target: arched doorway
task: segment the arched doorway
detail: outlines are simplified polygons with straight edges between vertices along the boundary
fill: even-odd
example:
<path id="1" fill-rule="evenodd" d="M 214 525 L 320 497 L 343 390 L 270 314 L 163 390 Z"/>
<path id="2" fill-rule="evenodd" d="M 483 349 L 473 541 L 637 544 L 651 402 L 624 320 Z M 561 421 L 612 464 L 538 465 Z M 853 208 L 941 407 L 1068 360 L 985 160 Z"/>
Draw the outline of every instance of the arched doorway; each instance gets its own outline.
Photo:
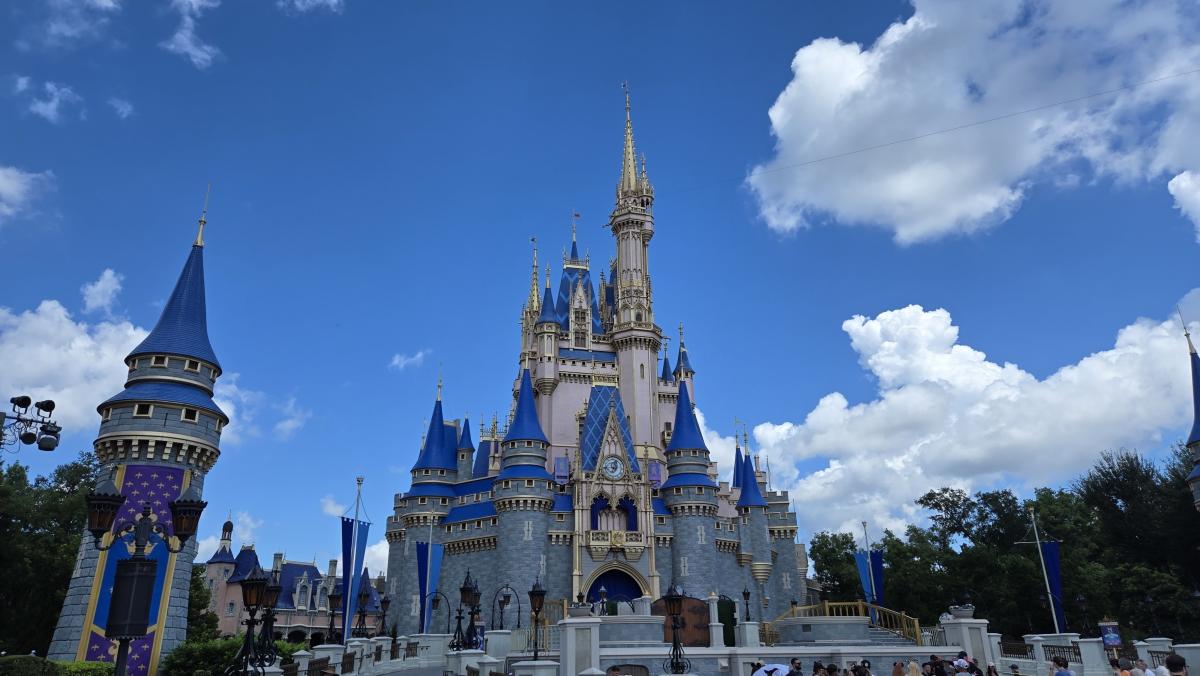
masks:
<path id="1" fill-rule="evenodd" d="M 287 638 L 288 643 L 303 643 L 306 639 L 306 633 L 302 630 L 293 630 L 288 633 Z"/>
<path id="2" fill-rule="evenodd" d="M 600 574 L 594 579 L 587 592 L 586 599 L 590 602 L 598 602 L 600 598 L 599 588 L 604 587 L 608 599 L 632 600 L 642 596 L 642 590 L 638 583 L 631 575 L 620 569 L 610 569 Z"/>

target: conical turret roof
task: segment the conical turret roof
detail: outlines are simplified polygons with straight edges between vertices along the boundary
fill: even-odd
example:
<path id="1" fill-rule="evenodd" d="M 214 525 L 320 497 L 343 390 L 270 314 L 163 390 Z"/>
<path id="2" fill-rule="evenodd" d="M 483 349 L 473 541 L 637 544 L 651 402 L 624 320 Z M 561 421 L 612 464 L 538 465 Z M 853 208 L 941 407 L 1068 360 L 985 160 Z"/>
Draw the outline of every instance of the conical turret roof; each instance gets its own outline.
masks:
<path id="1" fill-rule="evenodd" d="M 742 464 L 741 492 L 737 505 L 739 507 L 766 507 L 767 503 L 763 497 L 758 484 L 753 461 L 749 454 L 749 448 Z"/>
<path id="2" fill-rule="evenodd" d="M 706 446 L 693 409 L 688 392 L 688 388 L 685 384 L 679 388 L 679 395 L 676 410 L 674 426 L 667 451 L 682 450 L 708 450 Z"/>
<path id="3" fill-rule="evenodd" d="M 528 440 L 549 443 L 540 425 L 535 404 L 535 398 L 529 370 L 525 368 L 522 373 L 515 414 L 512 422 L 504 439 L 505 442 L 516 440 Z"/>
<path id="4" fill-rule="evenodd" d="M 194 245 L 172 292 L 165 305 L 158 321 L 152 331 L 129 355 L 131 357 L 144 354 L 173 354 L 202 360 L 221 368 L 216 356 L 211 346 L 207 332 L 205 290 L 203 260 L 203 245 Z"/>

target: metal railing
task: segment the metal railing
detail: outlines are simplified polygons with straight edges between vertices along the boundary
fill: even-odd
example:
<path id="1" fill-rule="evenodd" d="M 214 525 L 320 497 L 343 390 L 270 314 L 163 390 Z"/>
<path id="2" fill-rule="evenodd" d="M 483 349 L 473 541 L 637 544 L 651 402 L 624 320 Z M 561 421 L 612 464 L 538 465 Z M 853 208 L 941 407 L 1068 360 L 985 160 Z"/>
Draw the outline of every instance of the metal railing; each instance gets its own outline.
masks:
<path id="1" fill-rule="evenodd" d="M 1011 659 L 1025 659 L 1030 660 L 1034 659 L 1034 646 L 1021 642 L 1006 642 L 1002 641 L 1000 644 L 1000 653 L 1002 658 Z"/>
<path id="2" fill-rule="evenodd" d="M 1164 651 L 1148 650 L 1148 656 L 1150 657 L 1151 665 L 1152 667 L 1164 666 L 1166 658 L 1171 655 L 1173 651 Z"/>
<path id="3" fill-rule="evenodd" d="M 1067 660 L 1068 663 L 1078 664 L 1082 664 L 1082 660 L 1079 648 L 1077 645 L 1066 646 L 1044 645 L 1043 648 L 1046 659 L 1051 661 L 1056 657 L 1061 657 Z"/>
<path id="4" fill-rule="evenodd" d="M 560 632 L 557 624 L 551 625 L 544 624 L 536 628 L 538 632 L 538 652 L 558 652 L 560 644 Z M 523 627 L 518 630 L 513 630 L 511 637 L 511 651 L 516 652 L 532 652 L 534 627 Z"/>
<path id="5" fill-rule="evenodd" d="M 839 602 L 823 601 L 818 604 L 793 607 L 775 619 L 814 617 L 868 617 L 870 626 L 888 631 L 907 639 L 917 645 L 924 645 L 921 627 L 918 619 L 907 614 L 863 601 Z"/>

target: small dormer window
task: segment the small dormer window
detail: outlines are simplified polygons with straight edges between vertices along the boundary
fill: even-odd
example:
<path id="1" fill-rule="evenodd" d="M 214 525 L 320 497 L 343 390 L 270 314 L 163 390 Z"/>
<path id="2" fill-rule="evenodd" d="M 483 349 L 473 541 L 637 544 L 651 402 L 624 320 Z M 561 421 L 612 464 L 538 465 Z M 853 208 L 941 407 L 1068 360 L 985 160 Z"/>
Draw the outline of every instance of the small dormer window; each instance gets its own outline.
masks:
<path id="1" fill-rule="evenodd" d="M 426 469 L 421 471 L 423 476 L 428 476 L 431 474 L 430 470 Z"/>
<path id="2" fill-rule="evenodd" d="M 420 497 L 418 500 L 418 504 L 422 505 L 427 504 L 427 499 L 424 497 Z"/>
<path id="3" fill-rule="evenodd" d="M 102 414 L 102 421 L 106 421 L 110 420 L 111 416 L 111 407 L 103 409 Z"/>
<path id="4" fill-rule="evenodd" d="M 446 470 L 442 469 L 438 470 L 438 476 L 446 476 Z"/>
<path id="5" fill-rule="evenodd" d="M 660 517 L 656 517 L 656 523 L 659 525 L 665 525 L 665 517 L 659 516 Z"/>
<path id="6" fill-rule="evenodd" d="M 475 528 L 477 529 L 482 528 L 482 520 L 476 520 L 475 524 Z"/>
<path id="7" fill-rule="evenodd" d="M 440 502 L 439 504 L 444 506 L 449 504 L 448 503 L 448 498 L 440 498 Z"/>
<path id="8" fill-rule="evenodd" d="M 131 372 L 136 370 L 138 364 L 138 360 L 130 360 L 128 363 L 128 371 Z"/>
<path id="9" fill-rule="evenodd" d="M 198 413 L 197 409 L 183 408 L 181 416 L 182 420 L 188 422 L 198 422 Z"/>
<path id="10" fill-rule="evenodd" d="M 530 479 L 526 479 L 528 480 L 525 480 L 525 486 L 528 487 L 532 488 L 534 485 L 534 481 Z"/>
<path id="11" fill-rule="evenodd" d="M 217 379 L 217 373 L 215 369 L 211 367 L 207 369 L 209 380 L 213 382 Z"/>
<path id="12" fill-rule="evenodd" d="M 152 357 L 152 367 L 167 367 L 167 357 L 162 355 Z"/>
<path id="13" fill-rule="evenodd" d="M 190 359 L 186 361 L 185 370 L 193 372 L 200 372 L 200 362 L 197 360 L 190 360 Z"/>
<path id="14" fill-rule="evenodd" d="M 498 519 L 496 518 L 492 518 L 491 520 L 491 524 L 492 526 L 496 526 L 498 522 Z"/>
<path id="15" fill-rule="evenodd" d="M 134 413 L 134 417 L 151 417 L 153 410 L 153 406 L 150 404 L 141 403 L 135 405 Z"/>
<path id="16" fill-rule="evenodd" d="M 682 495 L 683 492 L 682 487 L 675 487 L 674 490 L 674 494 L 677 495 Z"/>

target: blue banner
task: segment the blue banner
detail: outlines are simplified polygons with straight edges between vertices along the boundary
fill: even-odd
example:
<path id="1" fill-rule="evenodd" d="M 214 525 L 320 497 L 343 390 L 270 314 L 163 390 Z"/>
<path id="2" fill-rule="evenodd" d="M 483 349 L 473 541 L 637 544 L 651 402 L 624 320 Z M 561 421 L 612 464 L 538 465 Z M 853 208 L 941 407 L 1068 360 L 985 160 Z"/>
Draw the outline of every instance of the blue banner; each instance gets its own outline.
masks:
<path id="1" fill-rule="evenodd" d="M 1042 553 L 1044 561 L 1047 579 L 1050 591 L 1054 615 L 1057 625 L 1056 632 L 1061 633 L 1067 631 L 1063 601 L 1063 588 L 1062 581 L 1059 543 L 1055 541 L 1041 542 Z"/>
<path id="2" fill-rule="evenodd" d="M 886 607 L 884 601 L 883 559 L 883 552 L 879 549 L 870 551 L 870 564 L 873 583 L 874 581 L 874 604 Z"/>
<path id="3" fill-rule="evenodd" d="M 343 581 L 343 639 L 350 637 L 357 604 L 357 598 L 360 585 L 368 532 L 370 523 L 342 516 L 342 536 L 344 568 L 342 573 Z"/>
<path id="4" fill-rule="evenodd" d="M 417 569 L 420 601 L 419 633 L 435 633 L 427 630 L 432 621 L 432 608 L 429 595 L 431 591 L 436 590 L 438 586 L 444 546 L 440 544 L 433 544 L 431 552 L 429 543 L 417 542 Z"/>
<path id="5" fill-rule="evenodd" d="M 869 603 L 883 606 L 883 562 L 881 550 L 873 550 L 869 552 L 863 551 L 855 552 L 854 557 L 861 584 L 863 589 L 863 598 Z"/>
<path id="6" fill-rule="evenodd" d="M 560 485 L 566 485 L 569 481 L 570 470 L 568 457 L 562 456 L 554 459 L 554 472 L 555 482 Z"/>

